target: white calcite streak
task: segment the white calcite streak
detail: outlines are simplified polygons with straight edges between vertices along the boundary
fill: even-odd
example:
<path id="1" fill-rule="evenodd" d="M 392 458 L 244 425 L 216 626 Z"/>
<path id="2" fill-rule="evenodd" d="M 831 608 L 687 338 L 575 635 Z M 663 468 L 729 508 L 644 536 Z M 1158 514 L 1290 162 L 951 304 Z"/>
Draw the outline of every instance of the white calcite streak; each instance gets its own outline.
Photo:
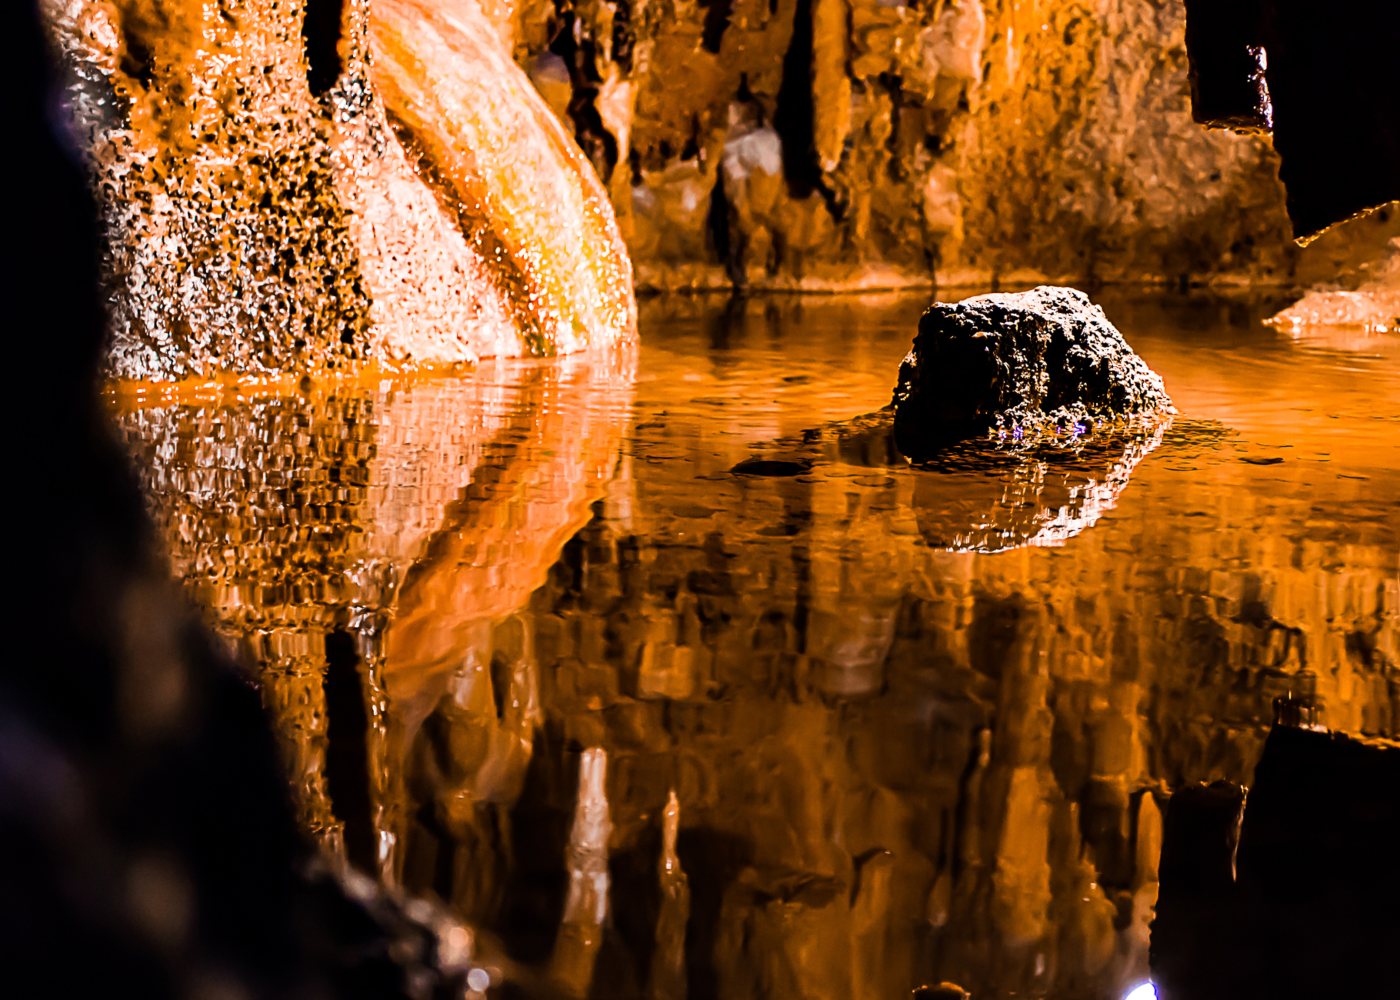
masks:
<path id="1" fill-rule="evenodd" d="M 106 234 L 104 269 L 112 320 L 108 374 L 134 380 L 266 378 L 375 364 L 394 369 L 472 363 L 483 357 L 545 356 L 632 339 L 636 321 L 631 265 L 606 193 L 590 164 L 533 87 L 476 1 L 347 0 L 339 27 L 309 22 L 306 4 L 273 0 L 85 0 L 47 0 L 45 12 L 68 68 L 71 120 L 88 153 Z"/>

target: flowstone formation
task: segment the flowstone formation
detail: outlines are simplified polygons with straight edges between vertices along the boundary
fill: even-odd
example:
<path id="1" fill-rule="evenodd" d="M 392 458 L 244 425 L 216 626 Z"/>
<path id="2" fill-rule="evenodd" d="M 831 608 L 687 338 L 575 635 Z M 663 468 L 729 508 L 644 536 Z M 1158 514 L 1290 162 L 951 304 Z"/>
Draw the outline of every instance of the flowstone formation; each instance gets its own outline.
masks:
<path id="1" fill-rule="evenodd" d="M 554 353 L 628 338 L 636 328 L 630 265 L 604 191 L 586 160 L 509 57 L 473 0 L 454 0 L 429 7 L 406 0 L 348 0 L 235 0 L 215 6 L 186 0 L 45 0 L 47 19 L 71 72 L 70 101 L 75 127 L 88 148 L 106 233 L 104 272 L 113 315 L 108 373 L 119 377 L 168 379 L 313 371 L 365 360 L 393 365 L 470 363 L 479 357 Z"/>
<path id="2" fill-rule="evenodd" d="M 913 346 L 901 365 L 894 397 L 896 444 L 910 460 L 922 461 L 953 442 L 990 435 L 1013 445 L 1075 439 L 1102 423 L 1175 412 L 1160 377 L 1134 352 L 1098 306 L 1076 289 L 1042 286 L 1027 292 L 981 295 L 954 304 L 934 303 L 921 319 Z"/>
<path id="3" fill-rule="evenodd" d="M 1400 332 L 1400 238 L 1391 241 L 1389 255 L 1361 269 L 1352 287 L 1329 284 L 1312 290 L 1300 300 L 1266 321 L 1270 324 L 1292 332 L 1307 328 L 1326 327 L 1350 329 L 1375 333 Z"/>
<path id="4" fill-rule="evenodd" d="M 920 283 L 984 285 L 993 280 L 1288 280 L 1300 259 L 1291 244 L 1276 159 L 1267 139 L 1207 132 L 1191 120 L 1182 4 L 1095 0 L 533 0 L 493 6 L 498 28 L 593 161 L 609 190 L 638 268 L 639 285 L 653 287 L 851 288 Z"/>

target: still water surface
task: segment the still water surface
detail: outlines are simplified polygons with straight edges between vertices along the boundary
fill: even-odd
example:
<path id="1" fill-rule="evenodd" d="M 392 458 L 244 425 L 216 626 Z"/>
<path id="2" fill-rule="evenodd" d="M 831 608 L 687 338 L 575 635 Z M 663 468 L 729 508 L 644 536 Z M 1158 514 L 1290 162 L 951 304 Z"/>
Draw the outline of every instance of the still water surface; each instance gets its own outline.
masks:
<path id="1" fill-rule="evenodd" d="M 1281 334 L 1257 323 L 1267 309 L 1213 298 L 1104 295 L 1108 315 L 1164 379 L 1181 412 L 1174 422 L 1048 457 L 909 469 L 890 448 L 887 421 L 865 415 L 885 405 L 924 300 L 905 298 L 645 302 L 640 350 L 618 356 L 483 365 L 471 378 L 407 379 L 173 400 L 125 398 L 116 408 L 176 570 L 219 630 L 255 664 L 288 753 L 307 829 L 383 880 L 438 897 L 568 994 L 614 998 L 905 997 L 916 984 L 949 978 L 983 997 L 1120 997 L 1143 976 L 1164 800 L 1182 781 L 1248 777 L 1278 694 L 1311 698 L 1329 726 L 1395 736 L 1400 719 L 1400 339 L 1337 333 Z"/>

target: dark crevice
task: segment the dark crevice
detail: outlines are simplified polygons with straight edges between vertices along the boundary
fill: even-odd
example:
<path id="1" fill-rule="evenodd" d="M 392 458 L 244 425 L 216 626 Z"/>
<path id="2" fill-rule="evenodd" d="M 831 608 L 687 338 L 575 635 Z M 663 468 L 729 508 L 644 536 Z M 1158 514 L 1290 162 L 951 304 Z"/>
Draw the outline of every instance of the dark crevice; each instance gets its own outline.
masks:
<path id="1" fill-rule="evenodd" d="M 678 837 L 677 850 L 683 872 L 707 872 L 709 877 L 692 879 L 690 920 L 686 924 L 684 950 L 688 997 L 692 1000 L 715 1000 L 722 996 L 720 967 L 715 957 L 723 928 L 721 923 L 726 895 L 742 871 L 753 863 L 754 847 L 751 840 L 704 827 L 682 828 Z"/>
<path id="2" fill-rule="evenodd" d="M 782 75 L 773 124 L 782 141 L 782 159 L 785 178 L 793 197 L 804 198 L 820 186 L 821 172 L 815 148 L 814 119 L 815 110 L 812 89 L 813 39 L 812 0 L 798 0 L 795 11 L 791 40 L 783 61 Z"/>
<path id="3" fill-rule="evenodd" d="M 302 27 L 307 63 L 307 77 L 309 88 L 314 96 L 321 97 L 329 91 L 340 77 L 343 67 L 339 49 L 342 27 L 344 0 L 305 0 L 305 10 Z"/>
<path id="4" fill-rule="evenodd" d="M 628 0 L 618 0 L 615 7 L 613 21 L 612 55 L 614 61 L 624 76 L 630 75 L 633 68 L 633 57 L 636 41 L 636 34 L 632 27 L 631 20 L 632 15 L 631 4 Z"/>
<path id="5" fill-rule="evenodd" d="M 567 111 L 573 126 L 576 140 L 593 164 L 604 184 L 608 183 L 617 164 L 619 155 L 616 139 L 605 126 L 596 107 L 599 78 L 597 70 L 596 45 L 586 33 L 576 33 L 574 16 L 570 13 L 565 15 L 549 49 L 561 58 L 569 69 L 572 85 L 572 95 Z"/>
<path id="6" fill-rule="evenodd" d="M 152 48 L 142 31 L 130 24 L 123 24 L 123 45 L 120 57 L 120 69 L 129 79 L 146 89 L 150 86 L 154 71 L 154 56 Z"/>
<path id="7" fill-rule="evenodd" d="M 877 80 L 890 99 L 890 133 L 885 143 L 885 150 L 887 154 L 886 170 L 890 179 L 895 182 L 903 182 L 907 177 L 903 160 L 900 154 L 901 144 L 904 140 L 904 123 L 901 111 L 903 106 L 902 81 L 901 77 L 892 73 L 882 73 Z"/>
<path id="8" fill-rule="evenodd" d="M 327 719 L 326 782 L 333 812 L 344 825 L 344 841 L 347 859 L 353 865 L 368 872 L 374 871 L 376 855 L 371 809 L 367 732 L 369 720 L 360 673 L 360 660 L 352 635 L 343 629 L 327 634 L 325 641 L 326 671 L 323 680 Z"/>
<path id="9" fill-rule="evenodd" d="M 730 209 L 728 199 L 723 188 L 723 179 L 717 176 L 711 192 L 710 202 L 706 220 L 706 227 L 710 242 L 718 259 L 722 263 L 731 282 L 736 288 L 741 287 L 744 281 L 744 274 L 739 262 L 730 228 Z"/>
<path id="10" fill-rule="evenodd" d="M 715 54 L 720 52 L 723 37 L 730 24 L 734 0 L 708 0 L 702 4 L 706 9 L 702 30 L 702 47 L 709 52 Z"/>

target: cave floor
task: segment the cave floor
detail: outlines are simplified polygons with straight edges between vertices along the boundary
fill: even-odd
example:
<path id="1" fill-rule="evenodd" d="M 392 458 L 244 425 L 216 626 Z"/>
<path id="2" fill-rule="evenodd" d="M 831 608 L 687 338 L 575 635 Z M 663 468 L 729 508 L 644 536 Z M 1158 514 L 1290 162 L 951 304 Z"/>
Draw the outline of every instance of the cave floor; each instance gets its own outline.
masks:
<path id="1" fill-rule="evenodd" d="M 303 825 L 329 848 L 390 883 L 441 899 L 481 933 L 483 948 L 544 972 L 564 994 L 610 997 L 901 997 L 919 983 L 953 980 L 979 996 L 1121 997 L 1143 979 L 1164 799 L 1184 781 L 1249 778 L 1278 695 L 1294 694 L 1334 728 L 1396 737 L 1400 724 L 1400 338 L 1333 331 L 1282 333 L 1259 322 L 1277 304 L 1216 296 L 1113 291 L 1097 298 L 1136 350 L 1163 376 L 1180 412 L 1172 421 L 1058 451 L 909 468 L 891 449 L 883 408 L 926 297 L 647 299 L 636 352 L 483 365 L 469 377 L 402 379 L 119 405 L 117 415 L 177 574 L 257 675 L 285 745 Z"/>

